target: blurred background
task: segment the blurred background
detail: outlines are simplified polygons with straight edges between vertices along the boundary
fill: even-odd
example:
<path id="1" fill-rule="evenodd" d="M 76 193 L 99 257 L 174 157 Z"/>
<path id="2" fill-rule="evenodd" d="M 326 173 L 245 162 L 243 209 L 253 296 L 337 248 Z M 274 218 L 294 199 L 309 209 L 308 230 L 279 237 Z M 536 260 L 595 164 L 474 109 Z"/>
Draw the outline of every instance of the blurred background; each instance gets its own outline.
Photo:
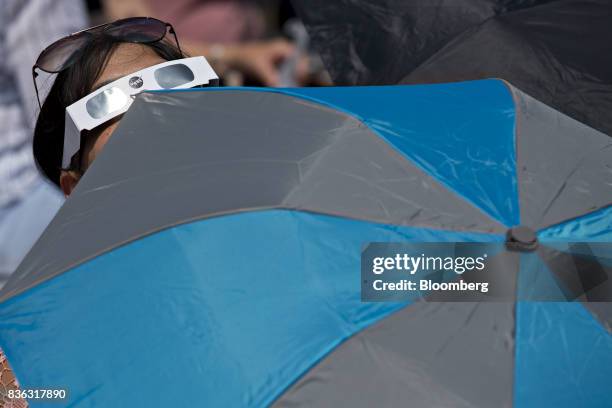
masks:
<path id="1" fill-rule="evenodd" d="M 170 23 L 175 27 L 181 46 L 190 55 L 204 55 L 222 79 L 221 86 L 263 86 L 280 87 L 329 85 L 330 81 L 319 57 L 311 50 L 305 28 L 296 17 L 295 11 L 289 0 L 4 0 L 0 4 L 0 124 L 0 247 L 0 288 L 4 284 L 60 207 L 64 199 L 61 193 L 41 177 L 33 160 L 31 143 L 32 131 L 39 111 L 32 80 L 32 67 L 40 52 L 54 41 L 76 31 L 95 25 L 133 16 L 151 16 Z M 37 78 L 42 100 L 53 83 L 54 75 L 43 73 Z"/>
<path id="2" fill-rule="evenodd" d="M 226 86 L 252 85 L 275 86 L 308 86 L 326 84 L 328 80 L 319 58 L 313 55 L 309 47 L 306 31 L 299 21 L 289 0 L 179 0 L 170 2 L 163 0 L 91 0 L 86 2 L 91 24 L 98 24 L 134 16 L 151 16 L 174 25 L 182 46 L 192 55 L 203 55 L 209 59 Z"/>

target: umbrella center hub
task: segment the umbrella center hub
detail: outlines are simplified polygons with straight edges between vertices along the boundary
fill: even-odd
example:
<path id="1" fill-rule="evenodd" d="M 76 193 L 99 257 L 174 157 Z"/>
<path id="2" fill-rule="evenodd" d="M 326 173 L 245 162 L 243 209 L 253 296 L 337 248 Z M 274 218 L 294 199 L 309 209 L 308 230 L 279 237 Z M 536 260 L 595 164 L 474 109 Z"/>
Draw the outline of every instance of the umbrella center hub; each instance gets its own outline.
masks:
<path id="1" fill-rule="evenodd" d="M 516 226 L 508 230 L 506 236 L 506 246 L 509 250 L 520 251 L 534 251 L 537 249 L 538 245 L 537 235 L 536 235 L 535 231 L 528 227 L 524 226 Z"/>

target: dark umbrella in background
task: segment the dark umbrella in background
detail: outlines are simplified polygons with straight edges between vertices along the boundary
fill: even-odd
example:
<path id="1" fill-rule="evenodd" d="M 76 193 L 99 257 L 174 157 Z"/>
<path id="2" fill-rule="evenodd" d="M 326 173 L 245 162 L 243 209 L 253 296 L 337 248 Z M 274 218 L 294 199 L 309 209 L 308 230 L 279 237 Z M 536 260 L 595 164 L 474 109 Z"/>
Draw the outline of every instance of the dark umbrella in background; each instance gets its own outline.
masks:
<path id="1" fill-rule="evenodd" d="M 380 1 L 358 0 L 292 0 L 296 10 L 307 26 L 313 46 L 320 54 L 336 85 L 410 84 L 447 82 L 488 78 L 502 78 L 539 100 L 576 119 L 612 136 L 612 53 L 610 42 L 612 35 L 612 2 L 608 0 L 390 0 Z"/>

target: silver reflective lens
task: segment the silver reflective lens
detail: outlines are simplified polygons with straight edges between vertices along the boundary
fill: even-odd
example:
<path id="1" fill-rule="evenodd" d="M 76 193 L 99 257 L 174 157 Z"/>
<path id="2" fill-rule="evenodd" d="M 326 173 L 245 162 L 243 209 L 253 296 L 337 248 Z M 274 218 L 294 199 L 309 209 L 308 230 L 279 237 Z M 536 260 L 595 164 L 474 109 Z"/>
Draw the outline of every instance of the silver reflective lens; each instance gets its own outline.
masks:
<path id="1" fill-rule="evenodd" d="M 120 88 L 114 87 L 103 91 L 90 99 L 86 103 L 86 110 L 93 118 L 98 119 L 103 117 L 115 111 L 119 110 L 125 106 L 128 100 L 128 97 Z"/>
<path id="2" fill-rule="evenodd" d="M 186 84 L 194 80 L 194 75 L 190 68 L 183 64 L 176 64 L 157 69 L 154 73 L 154 76 L 159 86 L 165 89 L 173 88 L 179 86 Z"/>

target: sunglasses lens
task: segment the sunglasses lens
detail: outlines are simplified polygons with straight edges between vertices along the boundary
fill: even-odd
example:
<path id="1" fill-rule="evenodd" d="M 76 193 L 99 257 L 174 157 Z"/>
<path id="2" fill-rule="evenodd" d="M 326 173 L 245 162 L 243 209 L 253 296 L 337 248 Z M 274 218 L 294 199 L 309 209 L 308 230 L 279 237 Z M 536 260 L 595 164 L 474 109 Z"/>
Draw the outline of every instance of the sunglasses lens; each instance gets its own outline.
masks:
<path id="1" fill-rule="evenodd" d="M 87 40 L 86 35 L 74 35 L 76 36 L 67 37 L 53 44 L 42 53 L 36 61 L 36 65 L 46 72 L 59 72 L 66 66 L 70 65 L 72 59 L 76 56 Z"/>
<path id="2" fill-rule="evenodd" d="M 78 34 L 67 37 L 54 43 L 41 53 L 37 60 L 36 65 L 43 70 L 52 73 L 58 72 L 71 65 L 78 56 L 80 51 L 86 43 L 91 38 L 91 34 L 103 33 L 123 41 L 141 43 L 148 43 L 162 40 L 166 33 L 166 23 L 153 18 L 143 17 L 135 17 L 118 21 L 118 22 L 92 28 Z"/>
<path id="3" fill-rule="evenodd" d="M 153 42 L 161 40 L 166 35 L 166 24 L 158 19 L 138 17 L 122 20 L 118 22 L 110 25 L 105 29 L 104 33 L 111 36 L 127 41 L 141 43 Z"/>
<path id="4" fill-rule="evenodd" d="M 168 89 L 187 84 L 195 79 L 194 74 L 189 67 L 183 64 L 176 64 L 157 69 L 154 73 L 154 76 L 159 86 L 165 89 Z"/>
<path id="5" fill-rule="evenodd" d="M 113 87 L 102 92 L 93 97 L 86 102 L 86 110 L 94 119 L 99 119 L 111 113 L 119 110 L 125 106 L 128 100 L 127 95 L 120 89 L 116 87 Z"/>

